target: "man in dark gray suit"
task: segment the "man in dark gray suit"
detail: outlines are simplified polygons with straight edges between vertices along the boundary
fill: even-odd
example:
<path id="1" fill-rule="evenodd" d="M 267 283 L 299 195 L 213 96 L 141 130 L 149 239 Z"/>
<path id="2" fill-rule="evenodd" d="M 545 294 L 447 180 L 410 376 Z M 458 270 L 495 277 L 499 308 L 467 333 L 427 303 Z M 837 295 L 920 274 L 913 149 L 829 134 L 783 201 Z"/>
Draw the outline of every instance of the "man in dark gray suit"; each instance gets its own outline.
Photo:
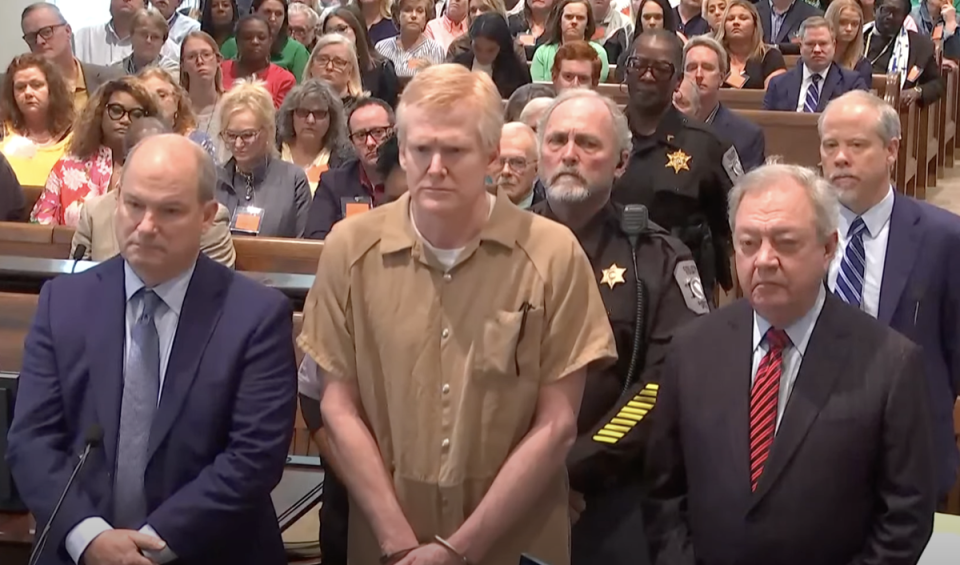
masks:
<path id="1" fill-rule="evenodd" d="M 87 101 L 103 83 L 123 75 L 121 70 L 81 62 L 74 57 L 72 46 L 72 28 L 66 21 L 57 6 L 43 2 L 37 2 L 26 7 L 22 12 L 21 23 L 23 38 L 33 53 L 42 56 L 52 63 L 62 73 L 69 87 L 72 87 L 75 105 L 78 112 L 85 106 Z"/>
<path id="2" fill-rule="evenodd" d="M 665 361 L 650 443 L 651 489 L 648 512 L 649 539 L 657 564 L 748 565 L 839 565 L 860 564 L 915 565 L 932 532 L 936 495 L 927 395 L 920 349 L 901 335 L 825 290 L 823 282 L 837 247 L 838 198 L 827 182 L 808 169 L 787 165 L 766 165 L 742 177 L 729 196 L 737 272 L 745 298 L 696 322 L 677 338 Z"/>

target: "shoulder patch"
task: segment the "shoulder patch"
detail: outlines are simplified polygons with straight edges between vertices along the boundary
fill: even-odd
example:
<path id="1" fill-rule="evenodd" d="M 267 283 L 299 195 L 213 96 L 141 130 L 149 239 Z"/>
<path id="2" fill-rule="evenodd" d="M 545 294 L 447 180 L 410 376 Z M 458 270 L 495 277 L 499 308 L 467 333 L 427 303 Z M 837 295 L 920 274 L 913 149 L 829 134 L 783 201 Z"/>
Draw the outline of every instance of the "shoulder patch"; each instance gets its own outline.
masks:
<path id="1" fill-rule="evenodd" d="M 735 183 L 744 173 L 740 160 L 740 159 L 735 147 L 731 145 L 724 154 L 722 158 L 722 163 L 723 167 L 731 181 Z"/>
<path id="2" fill-rule="evenodd" d="M 705 295 L 697 267 L 693 260 L 685 260 L 677 263 L 674 273 L 675 279 L 683 295 L 685 303 L 689 310 L 697 314 L 708 314 L 710 310 Z"/>

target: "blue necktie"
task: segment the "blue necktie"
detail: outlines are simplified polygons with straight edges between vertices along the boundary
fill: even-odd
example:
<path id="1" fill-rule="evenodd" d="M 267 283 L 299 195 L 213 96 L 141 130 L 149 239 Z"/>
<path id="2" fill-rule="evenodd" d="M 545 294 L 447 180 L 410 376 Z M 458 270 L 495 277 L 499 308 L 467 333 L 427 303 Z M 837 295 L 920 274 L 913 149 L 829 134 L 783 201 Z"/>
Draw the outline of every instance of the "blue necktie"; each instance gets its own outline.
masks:
<path id="1" fill-rule="evenodd" d="M 142 305 L 141 313 L 131 329 L 131 339 L 125 360 L 114 492 L 114 518 L 112 524 L 115 528 L 139 529 L 146 518 L 146 504 L 144 488 L 144 474 L 146 469 L 148 441 L 158 402 L 160 385 L 160 363 L 159 338 L 154 319 L 157 308 L 163 302 L 153 290 L 141 289 L 133 298 L 139 298 Z"/>
<path id="2" fill-rule="evenodd" d="M 861 217 L 857 217 L 848 230 L 848 242 L 843 255 L 835 286 L 835 292 L 843 300 L 849 304 L 858 308 L 862 305 L 863 290 L 865 275 L 865 260 L 866 256 L 863 241 L 863 233 L 866 227 Z"/>
<path id="3" fill-rule="evenodd" d="M 807 89 L 803 110 L 806 113 L 816 113 L 819 104 L 820 94 L 819 83 L 822 77 L 818 74 L 813 74 L 811 77 L 811 82 Z"/>

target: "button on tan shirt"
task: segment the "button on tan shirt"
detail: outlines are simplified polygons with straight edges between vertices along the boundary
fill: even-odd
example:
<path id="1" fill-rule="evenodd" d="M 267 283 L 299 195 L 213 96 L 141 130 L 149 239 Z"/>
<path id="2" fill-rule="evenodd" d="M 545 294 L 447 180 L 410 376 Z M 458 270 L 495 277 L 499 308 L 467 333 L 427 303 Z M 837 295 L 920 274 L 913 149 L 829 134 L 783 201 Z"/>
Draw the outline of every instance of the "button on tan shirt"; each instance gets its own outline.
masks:
<path id="1" fill-rule="evenodd" d="M 504 463 L 531 428 L 540 388 L 589 365 L 607 365 L 616 359 L 615 343 L 589 262 L 572 233 L 564 226 L 516 208 L 504 195 L 497 199 L 487 224 L 447 273 L 415 233 L 409 215 L 409 194 L 395 202 L 338 222 L 326 240 L 315 283 L 307 299 L 301 345 L 331 379 L 357 380 L 364 416 L 392 478 L 399 503 L 421 543 L 454 533 L 477 507 Z M 535 508 L 495 544 L 481 565 L 517 565 L 520 553 L 529 553 L 553 565 L 566 565 L 570 562 L 567 478 L 563 469 L 550 481 Z M 350 512 L 348 560 L 351 565 L 375 565 L 379 559 L 378 544 L 364 516 L 355 506 Z"/>

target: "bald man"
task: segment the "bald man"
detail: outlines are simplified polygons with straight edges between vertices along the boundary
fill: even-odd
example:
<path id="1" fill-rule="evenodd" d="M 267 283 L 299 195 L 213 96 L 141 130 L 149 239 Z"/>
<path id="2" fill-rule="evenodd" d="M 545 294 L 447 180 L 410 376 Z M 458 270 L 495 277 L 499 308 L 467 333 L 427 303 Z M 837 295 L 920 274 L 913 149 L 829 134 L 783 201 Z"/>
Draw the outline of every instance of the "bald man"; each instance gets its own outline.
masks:
<path id="1" fill-rule="evenodd" d="M 536 132 L 524 123 L 512 122 L 503 126 L 501 135 L 499 169 L 495 179 L 497 189 L 507 195 L 512 202 L 522 209 L 526 209 L 543 200 L 543 191 L 538 189 L 537 173 L 539 152 Z"/>
<path id="2" fill-rule="evenodd" d="M 92 450 L 52 523 L 41 565 L 146 565 L 173 562 L 184 565 L 270 565 L 287 563 L 270 494 L 281 477 L 295 419 L 296 371 L 291 309 L 288 298 L 214 262 L 200 252 L 202 234 L 211 227 L 218 208 L 214 199 L 215 165 L 202 148 L 182 136 L 165 134 L 146 138 L 127 156 L 114 224 L 121 254 L 79 275 L 54 279 L 42 289 L 35 319 L 25 343 L 16 414 L 9 433 L 7 457 L 23 500 L 36 518 L 38 531 L 46 527 L 91 428 L 102 430 L 103 449 Z"/>
<path id="3" fill-rule="evenodd" d="M 119 194 L 121 187 L 115 191 L 111 191 L 103 195 L 88 199 L 81 210 L 81 215 L 75 230 L 71 245 L 71 258 L 98 261 L 104 261 L 118 254 L 120 250 L 114 227 Z M 226 206 L 219 204 L 212 226 L 201 234 L 201 250 L 206 256 L 227 267 L 234 269 L 236 254 L 229 226 L 230 216 Z M 128 155 L 138 143 L 151 136 L 172 133 L 171 129 L 161 120 L 151 117 L 145 117 L 133 122 L 125 135 L 124 142 L 125 151 Z"/>

